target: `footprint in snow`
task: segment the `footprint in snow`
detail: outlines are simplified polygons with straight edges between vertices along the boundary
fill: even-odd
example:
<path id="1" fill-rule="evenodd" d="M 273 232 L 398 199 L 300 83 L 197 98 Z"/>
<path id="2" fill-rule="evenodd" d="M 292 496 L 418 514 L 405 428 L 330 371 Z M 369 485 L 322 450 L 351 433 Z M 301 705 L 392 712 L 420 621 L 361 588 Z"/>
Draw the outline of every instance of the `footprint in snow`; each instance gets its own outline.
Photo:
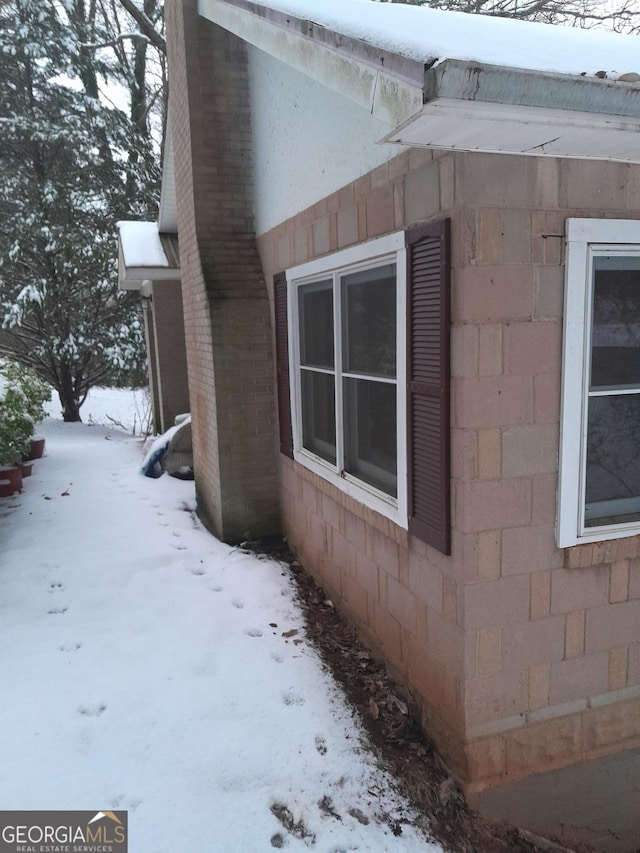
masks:
<path id="1" fill-rule="evenodd" d="M 187 546 L 178 544 L 171 542 L 168 544 L 175 549 L 178 550 L 182 551 L 183 550 L 187 550 Z"/>
<path id="2" fill-rule="evenodd" d="M 50 585 L 49 592 L 52 593 L 59 590 L 64 590 L 64 585 L 60 582 L 52 582 Z"/>
<path id="3" fill-rule="evenodd" d="M 107 706 L 105 703 L 96 704 L 82 705 L 78 706 L 78 712 L 85 716 L 101 716 L 104 711 L 106 710 Z"/>
<path id="4" fill-rule="evenodd" d="M 315 745 L 317 750 L 320 755 L 326 755 L 328 751 L 326 744 L 326 742 L 324 738 L 320 736 L 315 736 Z"/>
<path id="5" fill-rule="evenodd" d="M 236 609 L 243 609 L 244 607 L 244 602 L 238 599 L 233 599 L 231 603 Z"/>
<path id="6" fill-rule="evenodd" d="M 249 636 L 252 637 L 262 637 L 263 633 L 261 629 L 257 628 L 249 628 L 251 629 L 246 629 L 244 633 Z"/>
<path id="7" fill-rule="evenodd" d="M 122 805 L 126 806 L 126 808 L 135 811 L 143 802 L 143 800 L 138 798 L 128 799 L 125 794 L 115 794 L 110 801 L 110 805 L 112 809 L 116 810 Z"/>
<path id="8" fill-rule="evenodd" d="M 74 642 L 76 643 L 62 644 L 58 646 L 60 651 L 68 653 L 73 652 L 79 650 L 82 646 L 82 642 Z"/>
<path id="9" fill-rule="evenodd" d="M 68 608 L 67 607 L 64 607 L 60 608 L 52 608 L 46 611 L 50 615 L 58 615 L 66 613 Z"/>
<path id="10" fill-rule="evenodd" d="M 292 692 L 287 692 L 282 695 L 284 704 L 288 706 L 297 705 L 299 706 L 305 704 L 305 699 L 297 694 Z"/>
<path id="11" fill-rule="evenodd" d="M 223 586 L 219 585 L 213 585 L 206 587 L 210 590 L 216 592 L 220 592 L 224 590 Z"/>
<path id="12" fill-rule="evenodd" d="M 284 660 L 283 656 L 280 654 L 272 651 L 271 656 L 274 661 L 278 663 L 282 663 Z"/>
<path id="13" fill-rule="evenodd" d="M 195 567 L 190 570 L 192 575 L 197 576 L 203 576 L 206 572 L 205 568 L 199 567 Z"/>

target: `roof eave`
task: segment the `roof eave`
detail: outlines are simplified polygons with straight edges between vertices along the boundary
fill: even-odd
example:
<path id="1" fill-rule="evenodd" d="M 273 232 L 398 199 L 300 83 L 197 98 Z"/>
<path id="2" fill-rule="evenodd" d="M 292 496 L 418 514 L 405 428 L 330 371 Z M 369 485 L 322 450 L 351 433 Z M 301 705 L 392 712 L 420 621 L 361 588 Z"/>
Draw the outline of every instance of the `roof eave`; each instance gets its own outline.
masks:
<path id="1" fill-rule="evenodd" d="M 404 145 L 548 156 L 615 160 L 625 162 L 640 162 L 638 135 L 640 128 L 640 87 L 636 84 L 599 80 L 479 64 L 454 60 L 448 60 L 425 72 L 424 104 L 421 110 L 385 137 L 384 141 Z"/>
<path id="2" fill-rule="evenodd" d="M 389 126 L 389 132 L 379 142 L 416 147 L 640 162 L 640 86 L 636 84 L 502 67 L 454 59 L 438 62 L 436 56 L 420 62 L 341 34 L 304 19 L 272 9 L 249 0 L 197 0 L 200 14 L 248 42 L 370 111 Z"/>

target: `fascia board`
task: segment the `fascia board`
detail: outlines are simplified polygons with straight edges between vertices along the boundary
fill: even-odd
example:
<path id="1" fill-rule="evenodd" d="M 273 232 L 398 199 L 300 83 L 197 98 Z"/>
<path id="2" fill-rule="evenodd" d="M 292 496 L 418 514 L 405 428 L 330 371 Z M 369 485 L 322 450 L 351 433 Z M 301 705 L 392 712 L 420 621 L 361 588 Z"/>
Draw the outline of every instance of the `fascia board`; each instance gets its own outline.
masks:
<path id="1" fill-rule="evenodd" d="M 240 0 L 198 0 L 199 14 L 243 40 L 354 102 L 391 127 L 396 127 L 420 110 L 423 103 L 424 63 L 398 56 L 368 44 L 330 31 L 312 22 L 268 10 Z"/>

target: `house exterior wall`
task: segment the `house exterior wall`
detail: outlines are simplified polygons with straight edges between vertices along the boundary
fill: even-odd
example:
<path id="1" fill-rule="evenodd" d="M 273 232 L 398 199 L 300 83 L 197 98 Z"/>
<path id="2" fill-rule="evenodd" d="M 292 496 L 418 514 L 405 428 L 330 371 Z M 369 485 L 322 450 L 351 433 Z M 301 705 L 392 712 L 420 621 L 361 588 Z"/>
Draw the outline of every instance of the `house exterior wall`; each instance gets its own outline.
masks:
<path id="1" fill-rule="evenodd" d="M 151 313 L 153 324 L 153 358 L 155 369 L 151 371 L 155 381 L 154 406 L 154 418 L 157 412 L 156 431 L 163 432 L 173 425 L 176 415 L 190 411 L 186 358 L 183 311 L 181 287 L 179 281 L 153 282 Z"/>
<path id="2" fill-rule="evenodd" d="M 559 550 L 554 541 L 558 461 L 565 220 L 569 216 L 640 218 L 640 168 L 628 165 L 408 149 L 258 238 L 266 278 L 293 265 L 442 215 L 452 219 L 452 555 L 447 558 L 290 459 L 280 455 L 280 499 L 285 534 L 305 566 L 315 574 L 408 689 L 420 710 L 424 725 L 470 792 L 640 743 L 640 537 Z"/>
<path id="3" fill-rule="evenodd" d="M 249 46 L 248 51 L 253 157 L 261 166 L 255 172 L 255 209 L 257 234 L 264 233 L 291 216 L 396 155 L 395 145 L 375 144 L 393 129 L 366 110 L 256 48 Z"/>
<path id="4" fill-rule="evenodd" d="M 174 155 L 187 362 L 191 406 L 198 509 L 206 523 L 222 540 L 233 541 L 275 533 L 278 529 L 276 456 L 273 446 L 275 419 L 270 322 L 267 293 L 254 239 L 251 143 L 246 49 L 244 43 L 197 15 L 196 0 L 173 0 L 166 5 L 168 55 L 172 78 L 170 101 Z"/>

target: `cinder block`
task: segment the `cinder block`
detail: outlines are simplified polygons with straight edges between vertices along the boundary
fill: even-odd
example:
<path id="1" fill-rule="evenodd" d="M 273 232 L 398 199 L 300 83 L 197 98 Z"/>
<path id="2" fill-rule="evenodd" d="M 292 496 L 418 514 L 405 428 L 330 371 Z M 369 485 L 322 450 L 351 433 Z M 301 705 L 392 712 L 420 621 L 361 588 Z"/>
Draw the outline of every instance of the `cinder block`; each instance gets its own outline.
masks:
<path id="1" fill-rule="evenodd" d="M 478 360 L 478 372 L 480 376 L 497 376 L 501 374 L 503 370 L 503 327 L 499 324 L 484 324 L 479 327 Z"/>
<path id="2" fill-rule="evenodd" d="M 533 416 L 533 381 L 531 377 L 500 376 L 475 379 L 458 379 L 454 381 L 455 425 L 464 428 L 504 428 L 531 423 Z"/>
<path id="3" fill-rule="evenodd" d="M 501 450 L 502 444 L 501 432 L 499 428 L 479 430 L 477 434 L 477 447 L 478 457 L 477 462 L 478 476 L 482 479 L 498 479 L 501 475 L 501 470 L 502 454 Z"/>
<path id="4" fill-rule="evenodd" d="M 523 624 L 528 622 L 530 607 L 530 588 L 529 577 L 524 574 L 490 581 L 466 585 L 464 592 L 465 596 L 465 626 L 467 630 Z"/>
<path id="5" fill-rule="evenodd" d="M 616 690 L 621 689 L 627 686 L 629 646 L 623 646 L 609 650 L 609 662 L 608 685 L 608 690 Z"/>
<path id="6" fill-rule="evenodd" d="M 476 781 L 497 779 L 504 775 L 506 768 L 506 740 L 504 736 L 496 735 L 472 741 L 467 744 L 466 750 L 470 778 Z"/>
<path id="7" fill-rule="evenodd" d="M 529 710 L 537 710 L 547 707 L 549 703 L 550 675 L 550 663 L 538 663 L 529 667 Z"/>
<path id="8" fill-rule="evenodd" d="M 560 322 L 538 320 L 540 321 L 516 322 L 504 325 L 504 367 L 505 373 L 525 376 L 549 373 L 559 374 L 561 362 L 561 342 L 562 330 Z"/>
<path id="9" fill-rule="evenodd" d="M 594 168 L 589 168 L 590 160 L 564 160 L 562 165 L 560 202 L 562 207 L 577 210 L 581 209 L 596 210 L 623 210 L 625 205 L 625 189 L 628 170 L 625 164 L 612 162 L 598 161 Z"/>
<path id="10" fill-rule="evenodd" d="M 560 374 L 539 374 L 534 377 L 534 420 L 536 424 L 553 424 L 559 436 L 560 400 Z"/>
<path id="11" fill-rule="evenodd" d="M 500 265 L 502 261 L 503 229 L 502 209 L 488 209 L 479 210 L 479 226 L 478 259 L 479 264 Z"/>
<path id="12" fill-rule="evenodd" d="M 565 658 L 571 658 L 584 654 L 585 634 L 585 610 L 580 610 L 567 613 L 565 627 Z"/>
<path id="13" fill-rule="evenodd" d="M 553 528 L 549 527 L 536 527 L 526 526 L 502 530 L 502 558 L 501 571 L 502 575 L 519 574 L 553 569 L 562 565 L 563 559 L 562 551 L 556 549 Z"/>
<path id="14" fill-rule="evenodd" d="M 468 682 L 465 704 L 467 726 L 471 727 L 478 726 L 484 723 L 493 722 L 519 714 L 524 714 L 528 704 L 528 678 L 526 672 L 502 672 L 491 676 L 479 677 Z"/>
<path id="15" fill-rule="evenodd" d="M 550 615 L 551 591 L 551 575 L 550 571 L 542 571 L 538 572 L 533 572 L 530 577 L 531 583 L 531 610 L 530 617 L 532 621 L 545 618 Z"/>
<path id="16" fill-rule="evenodd" d="M 531 259 L 531 214 L 529 210 L 510 209 L 504 213 L 503 228 L 504 235 L 503 242 L 503 264 L 529 264 Z"/>
<path id="17" fill-rule="evenodd" d="M 543 474 L 532 477 L 532 486 L 533 490 L 532 503 L 532 524 L 536 526 L 551 525 L 555 525 L 556 513 L 557 475 L 555 474 Z"/>
<path id="18" fill-rule="evenodd" d="M 456 321 L 482 323 L 504 321 L 528 320 L 534 313 L 533 267 L 477 266 L 467 266 L 457 270 L 454 282 L 454 316 Z"/>
<path id="19" fill-rule="evenodd" d="M 451 332 L 451 376 L 458 377 L 474 377 L 478 375 L 478 346 L 479 330 L 478 326 L 470 324 L 452 325 Z"/>
<path id="20" fill-rule="evenodd" d="M 389 183 L 374 189 L 367 198 L 366 213 L 366 219 L 367 237 L 370 239 L 393 231 L 395 227 L 395 215 L 393 193 L 393 187 Z"/>
<path id="21" fill-rule="evenodd" d="M 567 718 L 554 719 L 522 728 L 509 733 L 506 738 L 507 770 L 508 774 L 517 774 L 530 773 L 543 770 L 551 765 L 577 758 L 581 751 L 581 722 L 578 714 Z"/>
<path id="22" fill-rule="evenodd" d="M 586 655 L 553 662 L 551 668 L 550 691 L 550 704 L 555 705 L 585 698 L 605 692 L 608 688 L 609 660 L 607 652 L 601 652 L 591 655 Z"/>
<path id="23" fill-rule="evenodd" d="M 485 628 L 477 631 L 477 671 L 478 675 L 483 676 L 492 675 L 500 672 L 502 665 L 502 629 L 498 628 Z"/>
<path id="24" fill-rule="evenodd" d="M 500 576 L 501 564 L 501 531 L 497 530 L 488 530 L 477 533 L 477 551 L 478 579 L 481 581 L 494 580 Z"/>
<path id="25" fill-rule="evenodd" d="M 535 319 L 546 319 L 559 320 L 563 317 L 564 299 L 564 267 L 556 265 L 552 266 L 537 265 L 535 269 Z"/>
<path id="26" fill-rule="evenodd" d="M 585 567 L 579 570 L 559 568 L 552 573 L 552 592 L 551 613 L 567 613 L 571 611 L 592 608 L 605 603 L 609 601 L 609 571 L 608 566 Z"/>
<path id="27" fill-rule="evenodd" d="M 512 624 L 502 628 L 503 649 L 502 668 L 506 670 L 521 670 L 535 664 L 562 660 L 564 652 L 564 619 L 561 615 L 516 625 Z"/>
<path id="28" fill-rule="evenodd" d="M 611 564 L 610 575 L 610 597 L 609 599 L 611 603 L 626 601 L 629 597 L 629 560 L 621 560 Z"/>
<path id="29" fill-rule="evenodd" d="M 607 650 L 614 647 L 627 645 L 637 640 L 640 628 L 640 600 L 629 601 L 592 608 L 586 612 L 586 633 L 585 646 L 587 653 L 602 650 Z"/>
<path id="30" fill-rule="evenodd" d="M 626 743 L 640 743 L 640 700 L 632 699 L 627 701 L 610 704 L 589 710 L 584 715 L 583 729 L 584 733 L 584 747 L 586 751 L 594 751 Z"/>
<path id="31" fill-rule="evenodd" d="M 456 491 L 456 519 L 463 532 L 470 532 L 520 526 L 529 523 L 531 516 L 531 481 L 521 478 L 512 479 L 479 481 L 460 483 Z"/>
<path id="32" fill-rule="evenodd" d="M 409 225 L 430 219 L 440 211 L 440 194 L 439 161 L 429 161 L 420 168 L 412 170 L 405 176 L 404 185 L 405 222 Z"/>
<path id="33" fill-rule="evenodd" d="M 387 575 L 384 579 L 386 583 L 386 602 L 390 614 L 396 619 L 400 626 L 406 629 L 412 635 L 416 635 L 416 618 L 417 600 L 412 592 L 392 577 Z"/>

